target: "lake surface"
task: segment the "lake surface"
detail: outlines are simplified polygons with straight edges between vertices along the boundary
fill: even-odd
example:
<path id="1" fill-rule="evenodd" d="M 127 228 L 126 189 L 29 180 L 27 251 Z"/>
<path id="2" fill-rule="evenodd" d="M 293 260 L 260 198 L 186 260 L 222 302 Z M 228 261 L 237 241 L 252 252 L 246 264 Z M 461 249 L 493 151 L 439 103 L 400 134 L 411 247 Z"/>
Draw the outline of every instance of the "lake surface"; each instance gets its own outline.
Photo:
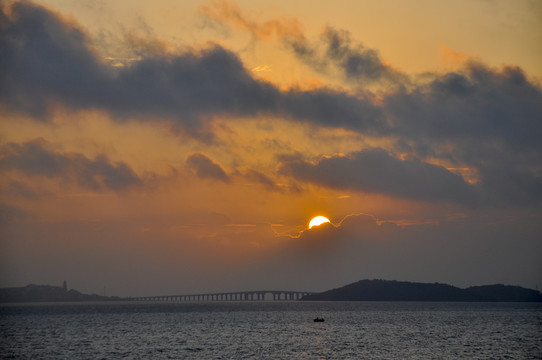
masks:
<path id="1" fill-rule="evenodd" d="M 0 305 L 0 359 L 459 359 L 542 359 L 542 304 L 526 303 L 446 303 L 383 302 L 283 302 L 138 303 L 81 303 Z M 316 323 L 312 320 L 317 316 L 325 318 L 324 323 Z"/>

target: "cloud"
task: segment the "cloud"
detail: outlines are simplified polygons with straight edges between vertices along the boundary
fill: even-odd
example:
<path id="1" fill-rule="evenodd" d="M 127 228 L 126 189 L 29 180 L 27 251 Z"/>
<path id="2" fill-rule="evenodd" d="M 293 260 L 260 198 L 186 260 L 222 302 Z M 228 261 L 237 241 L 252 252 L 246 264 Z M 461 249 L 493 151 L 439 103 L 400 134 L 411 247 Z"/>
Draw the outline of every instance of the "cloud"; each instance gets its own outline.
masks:
<path id="1" fill-rule="evenodd" d="M 285 42 L 298 58 L 316 70 L 325 73 L 329 72 L 329 68 L 336 68 L 345 80 L 352 83 L 356 83 L 362 87 L 374 83 L 385 83 L 389 85 L 397 85 L 408 82 L 407 76 L 394 69 L 383 61 L 380 57 L 379 53 L 374 49 L 368 48 L 360 43 L 354 44 L 349 31 L 328 26 L 324 30 L 321 35 L 320 41 L 311 43 L 304 37 L 300 37 L 295 39 L 286 39 Z"/>
<path id="2" fill-rule="evenodd" d="M 412 90 L 404 90 L 386 95 L 384 106 L 394 125 L 394 131 L 398 134 L 416 139 L 428 138 L 436 141 L 447 140 L 498 140 L 515 147 L 540 146 L 539 138 L 542 133 L 542 124 L 536 116 L 542 109 L 542 90 L 539 85 L 529 80 L 521 68 L 514 66 L 504 66 L 500 68 L 490 68 L 478 61 L 470 61 L 460 70 L 443 74 L 424 74 L 431 79 L 426 83 L 421 83 Z"/>
<path id="3" fill-rule="evenodd" d="M 48 110 L 51 101 L 71 102 L 74 106 L 85 107 L 97 96 L 96 90 L 105 91 L 102 85 L 107 79 L 106 71 L 97 60 L 91 49 L 90 39 L 77 25 L 63 20 L 59 15 L 44 8 L 25 1 L 26 2 L 14 2 L 10 8 L 6 5 L 2 6 L 2 37 L 0 37 L 0 47 L 2 51 L 0 58 L 0 73 L 3 80 L 0 89 L 0 100 L 8 107 L 21 110 L 38 118 L 42 118 Z M 110 94 L 104 93 L 105 98 Z"/>
<path id="4" fill-rule="evenodd" d="M 5 80 L 2 98 L 8 106 L 42 118 L 47 115 L 50 106 L 57 102 L 72 108 L 100 108 L 125 117 L 139 117 L 143 115 L 176 117 L 183 113 L 181 121 L 188 123 L 195 121 L 194 117 L 203 113 L 236 112 L 243 113 L 242 106 L 236 106 L 236 97 L 247 99 L 242 104 L 246 113 L 252 112 L 246 107 L 253 103 L 261 105 L 261 101 L 256 101 L 256 97 L 267 98 L 265 86 L 257 83 L 251 79 L 235 55 L 217 45 L 197 52 L 168 57 L 161 54 L 145 53 L 146 57 L 130 66 L 114 69 L 101 62 L 95 53 L 91 51 L 90 41 L 84 31 L 75 25 L 65 23 L 61 17 L 42 7 L 26 2 L 15 2 L 7 21 L 2 48 L 7 50 L 2 54 L 3 63 L 2 72 Z"/>
<path id="5" fill-rule="evenodd" d="M 203 16 L 220 24 L 227 23 L 232 25 L 240 29 L 247 31 L 256 39 L 265 40 L 275 38 L 297 38 L 299 39 L 304 37 L 302 26 L 298 20 L 285 18 L 271 20 L 266 22 L 260 23 L 247 17 L 236 3 L 228 1 L 212 1 L 211 6 L 200 6 L 199 11 Z"/>
<path id="6" fill-rule="evenodd" d="M 274 191 L 280 191 L 281 189 L 274 181 L 264 174 L 260 172 L 253 169 L 248 169 L 247 171 L 243 173 L 243 176 L 249 180 L 257 183 L 262 185 L 268 189 Z"/>
<path id="7" fill-rule="evenodd" d="M 542 151 L 542 124 L 538 114 L 542 113 L 542 89 L 527 77 L 519 67 L 505 66 L 498 68 L 490 68 L 480 63 L 471 61 L 461 70 L 444 74 L 431 74 L 428 83 L 418 85 L 415 89 L 398 91 L 385 97 L 383 106 L 393 129 L 394 136 L 410 144 L 406 149 L 424 157 L 440 158 L 460 167 L 467 167 L 477 170 L 480 187 L 484 189 L 486 203 L 506 205 L 537 205 L 542 197 L 542 163 L 539 155 Z"/>
<path id="8" fill-rule="evenodd" d="M 329 27 L 324 31 L 323 36 L 326 46 L 326 55 L 333 61 L 337 63 L 344 72 L 346 77 L 351 77 L 360 78 L 364 80 L 372 81 L 384 78 L 390 76 L 394 72 L 382 62 L 377 52 L 373 49 L 365 48 L 361 44 L 356 47 L 352 47 L 352 43 L 350 33 L 345 30 L 336 30 Z"/>
<path id="9" fill-rule="evenodd" d="M 57 14 L 29 2 L 15 2 L 8 12 L 3 7 L 5 23 L 1 44 L 2 50 L 0 75 L 4 79 L 0 93 L 0 103 L 10 110 L 23 112 L 39 119 L 47 119 L 52 109 L 59 104 L 72 109 L 98 108 L 110 112 L 117 119 L 132 118 L 142 120 L 161 118 L 171 120 L 194 136 L 203 136 L 206 122 L 215 115 L 255 116 L 265 114 L 284 117 L 292 121 L 311 122 L 330 127 L 345 127 L 360 130 L 385 126 L 379 110 L 373 106 L 371 100 L 328 89 L 322 89 L 305 92 L 298 89 L 282 91 L 270 83 L 256 80 L 234 53 L 216 44 L 202 49 L 170 54 L 148 52 L 141 55 L 141 59 L 126 66 L 115 68 L 100 60 L 92 48 L 89 38 L 78 25 L 66 22 Z"/>
<path id="10" fill-rule="evenodd" d="M 168 121 L 176 128 L 201 139 L 212 139 L 210 122 L 214 116 L 224 115 L 232 122 L 237 117 L 272 116 L 307 125 L 351 130 L 364 135 L 393 142 L 388 150 L 392 157 L 380 155 L 385 163 L 395 168 L 379 170 L 392 174 L 403 174 L 428 186 L 422 191 L 415 181 L 403 189 L 391 180 L 375 183 L 370 175 L 357 173 L 367 190 L 420 199 L 442 201 L 457 195 L 459 203 L 467 201 L 471 187 L 446 169 L 429 166 L 427 162 L 448 163 L 451 167 L 472 169 L 477 175 L 478 189 L 483 189 L 482 202 L 489 204 L 540 204 L 542 197 L 542 164 L 540 160 L 542 131 L 539 115 L 542 111 L 542 88 L 515 65 L 492 69 L 478 61 L 468 61 L 454 71 L 445 73 L 428 73 L 408 79 L 408 86 L 394 86 L 376 95 L 363 88 L 365 83 L 402 84 L 407 80 L 382 60 L 376 51 L 353 40 L 347 31 L 326 27 L 319 41 L 309 43 L 297 21 L 278 20 L 263 24 L 249 19 L 231 3 L 223 2 L 207 8 L 208 15 L 248 30 L 257 38 L 279 39 L 311 66 L 337 69 L 350 81 L 359 82 L 358 94 L 324 87 L 310 90 L 295 88 L 283 90 L 270 83 L 255 79 L 236 54 L 217 44 L 181 52 L 164 51 L 163 47 L 140 45 L 140 58 L 118 69 L 101 60 L 93 49 L 90 39 L 78 24 L 64 20 L 60 15 L 34 3 L 17 1 L 2 7 L 2 36 L 0 40 L 0 107 L 24 113 L 46 122 L 55 106 L 61 105 L 69 109 L 101 109 L 110 113 L 113 120 Z M 419 163 L 401 162 L 394 158 L 405 151 L 420 158 Z M 346 186 L 313 174 L 310 180 L 333 187 Z M 367 153 L 349 160 L 374 164 Z M 450 187 L 441 191 L 432 179 L 437 179 Z M 309 164 L 303 170 L 317 172 Z M 43 159 L 50 162 L 49 167 L 57 166 L 52 159 Z M 301 168 L 296 168 L 296 176 L 301 176 Z M 333 159 L 337 163 L 347 159 Z"/>
<path id="11" fill-rule="evenodd" d="M 292 243 L 293 246 L 297 246 L 303 249 L 311 248 L 317 251 L 322 251 L 317 247 L 328 248 L 340 245 L 347 238 L 353 238 L 360 237 L 368 238 L 377 236 L 380 238 L 400 230 L 398 226 L 390 222 L 383 222 L 379 224 L 374 216 L 367 214 L 353 214 L 345 216 L 340 222 L 335 224 L 331 223 L 325 223 L 313 228 L 303 230 L 291 238 L 295 239 Z M 352 246 L 352 243 L 347 246 Z"/>
<path id="12" fill-rule="evenodd" d="M 229 182 L 229 177 L 218 162 L 210 158 L 206 155 L 201 153 L 195 153 L 188 155 L 186 161 L 186 166 L 190 169 L 195 172 L 198 177 L 219 180 L 225 182 Z"/>
<path id="13" fill-rule="evenodd" d="M 24 220 L 32 217 L 32 215 L 16 206 L 13 206 L 0 203 L 0 223 L 5 223 L 20 220 Z"/>
<path id="14" fill-rule="evenodd" d="M 299 180 L 343 190 L 347 189 L 426 201 L 451 201 L 468 202 L 472 197 L 473 193 L 466 182 L 459 176 L 441 167 L 416 160 L 401 160 L 391 156 L 379 148 L 352 153 L 347 156 L 340 155 L 322 158 L 315 163 L 300 159 L 291 158 L 282 162 L 280 169 L 281 173 L 293 176 Z"/>
<path id="15" fill-rule="evenodd" d="M 298 58 L 318 71 L 323 72 L 328 72 L 330 67 L 338 69 L 346 81 L 364 84 L 382 81 L 393 83 L 400 81 L 406 81 L 407 77 L 384 63 L 376 50 L 365 47 L 360 43 L 354 44 L 351 38 L 351 34 L 346 30 L 338 30 L 330 26 L 325 27 L 318 42 L 311 42 L 307 39 L 302 26 L 296 18 L 282 18 L 259 22 L 246 15 L 237 4 L 227 1 L 215 1 L 209 6 L 203 6 L 199 8 L 201 14 L 209 19 L 222 25 L 227 24 L 250 33 L 254 39 L 267 41 L 276 39 L 286 45 Z"/>
<path id="16" fill-rule="evenodd" d="M 5 193 L 9 193 L 11 195 L 15 195 L 16 197 L 20 197 L 28 199 L 34 199 L 38 198 L 43 195 L 44 195 L 44 191 L 37 191 L 30 186 L 20 181 L 10 181 L 6 188 Z"/>
<path id="17" fill-rule="evenodd" d="M 106 190 L 118 191 L 143 184 L 143 180 L 123 161 L 112 162 L 104 155 L 100 155 L 93 159 L 88 158 L 81 154 L 75 153 L 59 153 L 47 148 L 48 144 L 44 139 L 37 139 L 22 144 L 8 143 L 0 148 L 0 166 L 6 171 L 18 171 L 29 176 L 44 176 L 50 178 L 71 179 L 81 186 L 95 191 Z"/>

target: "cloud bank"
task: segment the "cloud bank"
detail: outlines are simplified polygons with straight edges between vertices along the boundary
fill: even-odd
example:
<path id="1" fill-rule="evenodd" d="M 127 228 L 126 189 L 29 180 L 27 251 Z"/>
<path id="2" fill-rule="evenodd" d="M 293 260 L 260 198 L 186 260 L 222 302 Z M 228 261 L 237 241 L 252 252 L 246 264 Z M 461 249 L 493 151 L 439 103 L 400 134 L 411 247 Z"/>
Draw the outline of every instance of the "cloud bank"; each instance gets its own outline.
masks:
<path id="1" fill-rule="evenodd" d="M 200 50 L 175 54 L 145 53 L 144 57 L 128 66 L 115 69 L 100 59 L 92 48 L 89 38 L 82 29 L 75 24 L 65 22 L 59 15 L 30 2 L 15 2 L 10 9 L 3 8 L 3 36 L 0 45 L 3 50 L 0 74 L 4 80 L 0 96 L 1 103 L 9 109 L 22 112 L 45 120 L 53 107 L 60 104 L 72 109 L 102 109 L 122 119 L 157 117 L 171 119 L 196 134 L 212 115 L 254 116 L 265 114 L 285 117 L 293 121 L 309 122 L 332 127 L 346 127 L 364 130 L 382 126 L 380 112 L 368 99 L 360 99 L 342 92 L 325 89 L 306 92 L 295 90 L 282 91 L 271 84 L 254 79 L 234 53 L 216 44 Z"/>
<path id="2" fill-rule="evenodd" d="M 105 155 L 100 155 L 93 159 L 88 158 L 81 154 L 75 153 L 61 153 L 48 149 L 47 142 L 41 138 L 21 144 L 9 143 L 0 148 L 0 166 L 5 172 L 18 171 L 28 176 L 54 178 L 66 180 L 71 179 L 81 187 L 95 191 L 110 190 L 117 191 L 144 184 L 143 180 L 125 163 L 121 161 L 115 162 L 110 161 Z"/>
<path id="3" fill-rule="evenodd" d="M 418 160 L 401 160 L 393 157 L 379 149 L 372 149 L 343 156 L 324 157 L 315 163 L 300 159 L 289 159 L 282 163 L 280 171 L 303 181 L 307 181 L 323 186 L 346 190 L 355 190 L 365 192 L 370 192 L 427 201 L 456 201 L 466 203 L 472 200 L 473 192 L 463 178 L 441 167 L 422 162 Z"/>

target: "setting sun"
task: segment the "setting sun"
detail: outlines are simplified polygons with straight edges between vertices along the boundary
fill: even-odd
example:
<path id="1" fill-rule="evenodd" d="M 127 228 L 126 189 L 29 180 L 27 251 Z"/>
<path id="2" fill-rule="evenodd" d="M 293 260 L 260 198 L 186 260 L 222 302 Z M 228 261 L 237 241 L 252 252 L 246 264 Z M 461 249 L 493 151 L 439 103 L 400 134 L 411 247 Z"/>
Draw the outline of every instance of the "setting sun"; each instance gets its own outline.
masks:
<path id="1" fill-rule="evenodd" d="M 309 224 L 309 229 L 310 229 L 315 226 L 318 226 L 324 223 L 330 223 L 330 220 L 323 216 L 317 216 L 313 218 L 312 218 Z"/>

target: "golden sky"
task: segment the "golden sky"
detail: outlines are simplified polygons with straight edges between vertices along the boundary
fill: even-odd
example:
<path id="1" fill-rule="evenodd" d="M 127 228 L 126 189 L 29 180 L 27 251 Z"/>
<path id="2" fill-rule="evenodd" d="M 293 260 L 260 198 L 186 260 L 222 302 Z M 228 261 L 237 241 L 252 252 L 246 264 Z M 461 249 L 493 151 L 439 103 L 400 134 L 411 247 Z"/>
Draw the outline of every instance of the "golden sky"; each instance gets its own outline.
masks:
<path id="1" fill-rule="evenodd" d="M 269 288 L 320 291 L 364 278 L 446 282 L 460 286 L 494 283 L 515 284 L 534 288 L 541 278 L 542 124 L 542 5 L 534 1 L 317 1 L 84 1 L 48 0 L 44 1 L 8 1 L 1 6 L 0 73 L 0 216 L 0 286 L 67 283 L 83 292 L 100 292 L 106 285 L 112 295 L 127 296 L 227 291 Z M 328 217 L 332 224 L 306 229 L 311 218 L 319 214 Z"/>

